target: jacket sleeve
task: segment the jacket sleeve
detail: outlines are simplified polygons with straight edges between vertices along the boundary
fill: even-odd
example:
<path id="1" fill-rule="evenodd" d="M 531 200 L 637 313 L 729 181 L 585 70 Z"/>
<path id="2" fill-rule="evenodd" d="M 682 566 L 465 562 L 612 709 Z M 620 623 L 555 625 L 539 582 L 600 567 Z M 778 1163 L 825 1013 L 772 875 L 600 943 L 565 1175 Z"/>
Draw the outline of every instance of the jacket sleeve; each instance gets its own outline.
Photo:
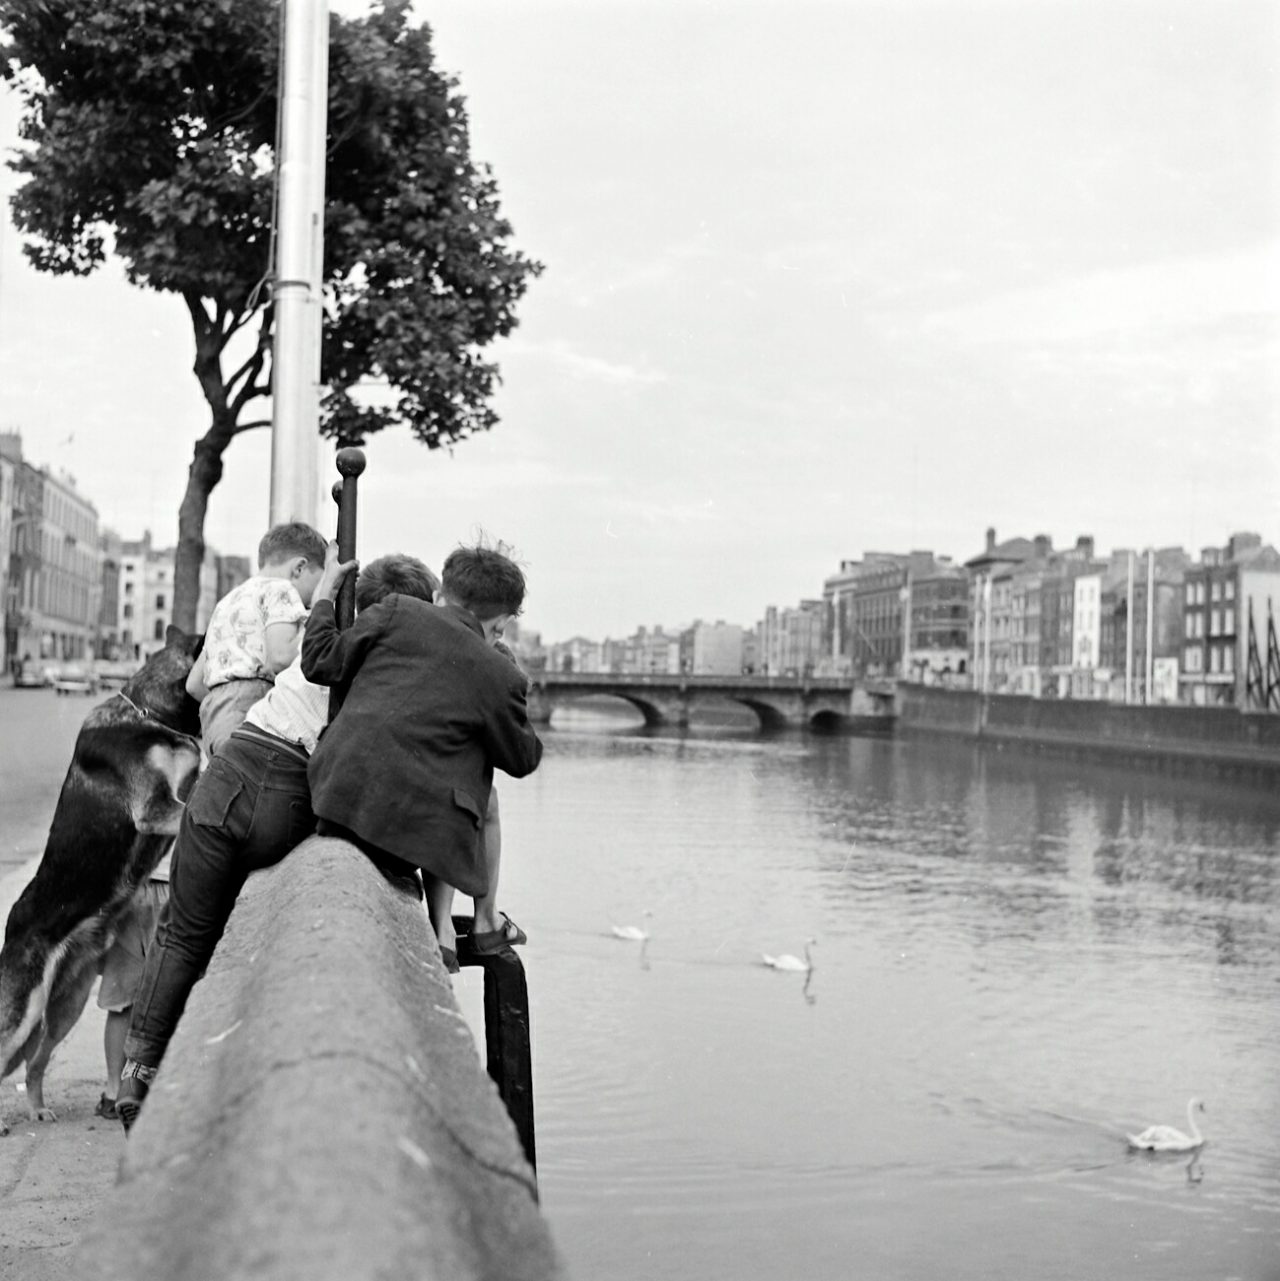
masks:
<path id="1" fill-rule="evenodd" d="M 493 765 L 516 778 L 527 776 L 538 767 L 544 747 L 528 719 L 524 676 L 518 669 L 504 674 L 505 697 L 499 696 L 490 714 L 486 728 L 486 750 Z"/>
<path id="2" fill-rule="evenodd" d="M 333 603 L 329 601 L 316 602 L 306 623 L 301 646 L 302 672 L 307 679 L 319 685 L 346 688 L 363 662 L 365 657 L 384 630 L 394 608 L 395 596 L 386 601 L 363 611 L 352 627 L 344 631 L 338 629 Z"/>

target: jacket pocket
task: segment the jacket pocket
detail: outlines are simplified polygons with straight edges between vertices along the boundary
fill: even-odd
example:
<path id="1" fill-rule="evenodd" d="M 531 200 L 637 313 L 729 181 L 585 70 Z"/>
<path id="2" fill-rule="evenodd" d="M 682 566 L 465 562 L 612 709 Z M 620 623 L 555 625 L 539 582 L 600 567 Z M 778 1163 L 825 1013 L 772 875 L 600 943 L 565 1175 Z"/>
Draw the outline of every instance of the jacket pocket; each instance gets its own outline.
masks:
<path id="1" fill-rule="evenodd" d="M 187 803 L 187 814 L 192 822 L 202 826 L 215 827 L 224 826 L 230 809 L 245 787 L 242 781 L 215 760 L 198 780 Z"/>
<path id="2" fill-rule="evenodd" d="M 452 794 L 453 803 L 470 817 L 475 828 L 479 829 L 483 820 L 483 811 L 476 800 L 468 793 L 460 788 L 454 788 Z"/>

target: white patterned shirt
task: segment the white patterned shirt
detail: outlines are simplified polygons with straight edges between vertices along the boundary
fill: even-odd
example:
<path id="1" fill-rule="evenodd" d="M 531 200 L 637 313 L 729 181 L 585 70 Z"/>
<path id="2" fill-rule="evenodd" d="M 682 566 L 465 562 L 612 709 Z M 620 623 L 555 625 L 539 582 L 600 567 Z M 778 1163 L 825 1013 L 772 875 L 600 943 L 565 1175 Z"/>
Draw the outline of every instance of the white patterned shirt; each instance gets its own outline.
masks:
<path id="1" fill-rule="evenodd" d="M 309 755 L 314 751 L 320 733 L 328 721 L 330 690 L 311 682 L 302 675 L 300 655 L 286 668 L 276 675 L 273 688 L 250 709 L 246 717 L 247 723 L 287 741 L 298 744 Z"/>
<path id="2" fill-rule="evenodd" d="M 204 646 L 206 687 L 210 689 L 235 679 L 272 679 L 273 675 L 266 661 L 266 628 L 274 623 L 299 624 L 306 618 L 307 611 L 297 590 L 288 579 L 254 576 L 234 588 L 218 602 L 208 623 Z"/>

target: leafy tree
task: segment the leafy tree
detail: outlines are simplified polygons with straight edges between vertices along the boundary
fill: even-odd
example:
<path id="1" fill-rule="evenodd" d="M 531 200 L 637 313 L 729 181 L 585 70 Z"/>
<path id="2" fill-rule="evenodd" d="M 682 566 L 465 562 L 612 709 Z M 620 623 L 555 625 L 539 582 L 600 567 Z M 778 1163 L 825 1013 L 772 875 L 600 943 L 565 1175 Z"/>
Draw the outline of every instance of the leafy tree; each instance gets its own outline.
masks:
<path id="1" fill-rule="evenodd" d="M 272 309 L 270 283 L 280 10 L 278 0 L 0 0 L 0 70 L 23 96 L 22 147 L 9 163 L 24 179 L 11 208 L 31 262 L 42 271 L 88 275 L 114 251 L 134 285 L 180 294 L 190 315 L 195 342 L 194 371 L 210 411 L 209 429 L 197 440 L 180 509 L 174 620 L 194 627 L 207 499 L 221 477 L 223 453 L 236 435 L 269 422 L 257 408 L 270 393 Z M 434 68 L 429 28 L 408 22 L 408 0 L 384 0 L 364 19 L 331 18 L 326 190 L 322 432 L 349 445 L 392 424 L 405 423 L 428 448 L 449 444 L 497 422 L 488 402 L 499 374 L 482 349 L 515 326 L 515 306 L 540 266 L 512 248 L 491 170 L 471 160 L 465 108 L 456 81 Z M 386 381 L 393 403 L 361 404 L 351 390 L 368 379 Z"/>

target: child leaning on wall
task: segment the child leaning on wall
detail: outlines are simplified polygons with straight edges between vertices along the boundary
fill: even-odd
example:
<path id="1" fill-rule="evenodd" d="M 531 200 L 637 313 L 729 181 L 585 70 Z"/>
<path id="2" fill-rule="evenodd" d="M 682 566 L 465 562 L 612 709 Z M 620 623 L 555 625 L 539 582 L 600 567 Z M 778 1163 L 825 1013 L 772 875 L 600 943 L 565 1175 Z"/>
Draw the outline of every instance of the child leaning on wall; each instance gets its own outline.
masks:
<path id="1" fill-rule="evenodd" d="M 494 847 L 486 848 L 483 831 L 495 766 L 518 778 L 533 772 L 541 759 L 542 745 L 527 718 L 525 674 L 493 647 L 524 602 L 523 573 L 507 556 L 487 547 L 458 548 L 445 562 L 437 605 L 396 596 L 363 613 L 351 629 L 339 632 L 332 607 L 318 601 L 303 632 L 302 667 L 308 679 L 339 689 L 343 707 L 313 754 L 308 772 L 319 832 L 351 838 L 383 871 L 417 893 L 415 871 L 421 869 L 427 890 L 427 906 L 447 965 L 456 947 L 449 908 L 454 888 L 477 899 L 477 930 L 511 943 L 524 940 L 493 903 Z"/>
<path id="2" fill-rule="evenodd" d="M 187 692 L 199 702 L 203 742 L 206 755 L 212 758 L 244 719 L 250 708 L 269 691 L 275 676 L 289 666 L 297 655 L 302 626 L 324 566 L 326 542 L 316 530 L 302 522 L 276 525 L 265 534 L 258 547 L 259 572 L 230 591 L 217 603 L 207 627 L 204 646 L 187 680 Z"/>

